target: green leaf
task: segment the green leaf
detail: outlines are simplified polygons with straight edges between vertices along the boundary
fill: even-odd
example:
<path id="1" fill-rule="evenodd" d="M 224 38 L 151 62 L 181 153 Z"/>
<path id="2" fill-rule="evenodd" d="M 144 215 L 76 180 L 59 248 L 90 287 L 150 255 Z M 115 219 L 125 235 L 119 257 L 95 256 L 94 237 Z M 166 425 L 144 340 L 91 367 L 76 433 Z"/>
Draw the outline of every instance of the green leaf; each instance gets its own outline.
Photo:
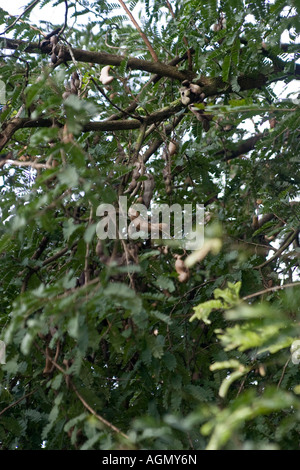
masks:
<path id="1" fill-rule="evenodd" d="M 74 167 L 68 166 L 68 167 L 59 173 L 58 176 L 60 183 L 70 188 L 76 186 L 78 182 L 78 175 L 76 170 Z"/>
<path id="2" fill-rule="evenodd" d="M 230 55 L 226 55 L 224 58 L 222 68 L 222 78 L 224 82 L 227 82 L 229 77 L 231 61 L 231 57 Z"/>
<path id="3" fill-rule="evenodd" d="M 219 300 L 211 300 L 203 303 L 193 308 L 195 312 L 190 319 L 191 322 L 195 320 L 195 319 L 202 320 L 207 324 L 210 324 L 209 316 L 213 310 L 215 310 L 222 309 L 223 305 L 223 303 Z"/>

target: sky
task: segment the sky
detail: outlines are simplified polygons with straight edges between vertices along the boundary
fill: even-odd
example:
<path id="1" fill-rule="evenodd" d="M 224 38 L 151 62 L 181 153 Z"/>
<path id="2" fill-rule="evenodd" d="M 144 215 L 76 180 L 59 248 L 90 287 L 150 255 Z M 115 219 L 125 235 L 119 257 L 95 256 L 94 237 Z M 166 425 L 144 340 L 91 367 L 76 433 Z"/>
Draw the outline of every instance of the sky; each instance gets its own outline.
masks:
<path id="1" fill-rule="evenodd" d="M 34 9 L 31 15 L 31 20 L 37 23 L 42 20 L 47 21 L 51 21 L 54 23 L 62 23 L 62 25 L 64 21 L 65 7 L 63 3 L 54 8 L 48 5 L 40 9 L 38 4 Z M 11 0 L 13 1 L 5 0 L 0 0 L 0 8 L 2 8 L 12 15 L 16 15 L 17 16 L 21 14 L 26 6 L 29 2 L 22 0 Z"/>

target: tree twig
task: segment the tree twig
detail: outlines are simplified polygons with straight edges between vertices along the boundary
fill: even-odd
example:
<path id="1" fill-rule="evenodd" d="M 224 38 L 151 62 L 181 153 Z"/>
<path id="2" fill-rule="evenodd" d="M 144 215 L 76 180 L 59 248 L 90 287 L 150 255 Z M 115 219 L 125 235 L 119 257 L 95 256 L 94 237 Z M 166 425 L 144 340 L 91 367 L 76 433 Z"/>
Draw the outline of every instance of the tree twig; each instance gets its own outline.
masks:
<path id="1" fill-rule="evenodd" d="M 275 253 L 272 257 L 268 259 L 259 265 L 254 267 L 255 270 L 261 269 L 269 264 L 273 261 L 280 256 L 280 255 L 295 239 L 298 235 L 299 231 L 294 231 L 293 233 L 288 235 L 282 245 Z"/>
<path id="2" fill-rule="evenodd" d="M 9 31 L 19 20 L 24 14 L 38 3 L 41 1 L 39 0 L 34 0 L 31 4 L 27 6 L 21 14 L 16 18 L 14 22 L 5 29 L 0 35 L 2 35 Z"/>
<path id="3" fill-rule="evenodd" d="M 277 389 L 279 389 L 285 373 L 287 367 L 290 361 L 290 359 L 289 357 L 285 364 L 283 368 L 281 376 L 277 386 Z"/>
<path id="4" fill-rule="evenodd" d="M 47 163 L 45 164 L 33 162 L 25 162 L 16 160 L 12 160 L 8 159 L 1 162 L 0 163 L 0 167 L 5 166 L 3 165 L 9 164 L 14 166 L 25 167 L 30 167 L 34 169 L 51 169 L 52 167 L 48 164 Z"/>
<path id="5" fill-rule="evenodd" d="M 123 437 L 127 439 L 129 439 L 129 437 L 118 428 L 104 418 L 95 411 L 85 400 L 78 391 L 71 379 L 71 378 L 65 369 L 58 364 L 52 357 L 45 352 L 46 353 L 44 353 L 46 357 L 64 376 L 68 376 L 69 380 L 68 382 L 70 386 L 73 390 L 78 398 L 87 410 L 92 414 L 102 423 L 109 428 Z M 41 351 L 40 347 L 37 345 L 35 346 Z"/>
<path id="6" fill-rule="evenodd" d="M 126 115 L 135 119 L 140 119 L 142 120 L 139 116 L 133 115 L 129 112 L 127 110 L 123 110 L 113 102 L 105 92 L 104 90 L 96 81 L 91 75 L 90 78 L 92 82 L 93 82 L 97 89 L 111 105 L 119 111 L 122 115 Z"/>
<path id="7" fill-rule="evenodd" d="M 132 22 L 142 38 L 148 49 L 152 57 L 155 62 L 158 62 L 158 57 L 151 44 L 144 32 L 143 32 L 138 24 L 132 14 L 123 1 L 124 0 L 118 0 L 121 5 Z"/>
<path id="8" fill-rule="evenodd" d="M 64 24 L 58 33 L 58 39 L 61 36 L 65 29 L 67 25 L 68 11 L 68 4 L 67 0 L 65 0 L 65 15 Z"/>
<path id="9" fill-rule="evenodd" d="M 254 297 L 262 295 L 269 292 L 272 292 L 283 289 L 298 286 L 300 286 L 300 282 L 296 282 L 292 283 L 284 284 L 283 285 L 271 287 L 246 296 L 241 299 L 244 301 Z"/>
<path id="10" fill-rule="evenodd" d="M 189 70 L 192 70 L 192 60 L 191 51 L 192 50 L 188 49 L 187 54 L 188 60 Z M 176 19 L 176 17 L 172 7 L 168 0 L 166 0 L 166 3 L 171 15 L 174 20 Z M 184 35 L 183 37 L 183 41 L 186 47 L 189 48 L 188 42 L 186 37 Z"/>
<path id="11" fill-rule="evenodd" d="M 24 395 L 20 398 L 6 407 L 0 411 L 0 416 L 6 412 L 6 411 L 14 406 L 15 406 L 19 403 L 33 394 L 37 391 L 37 388 Z"/>

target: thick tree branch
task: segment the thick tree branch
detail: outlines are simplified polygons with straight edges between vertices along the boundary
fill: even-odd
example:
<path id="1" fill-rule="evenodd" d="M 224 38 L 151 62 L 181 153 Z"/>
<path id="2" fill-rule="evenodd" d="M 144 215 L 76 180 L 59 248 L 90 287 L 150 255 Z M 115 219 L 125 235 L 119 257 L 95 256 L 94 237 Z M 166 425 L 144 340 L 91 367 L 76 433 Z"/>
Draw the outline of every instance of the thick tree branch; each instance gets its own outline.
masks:
<path id="1" fill-rule="evenodd" d="M 158 123 L 180 111 L 184 107 L 179 99 L 171 103 L 167 106 L 145 117 L 141 117 L 141 119 L 135 119 L 108 121 L 89 122 L 83 125 L 82 132 L 99 131 L 110 131 L 121 130 L 138 129 L 142 125 L 148 126 L 154 123 Z M 32 120 L 28 118 L 15 118 L 4 125 L 2 131 L 0 134 L 0 152 L 18 129 L 25 128 L 51 127 L 53 123 L 52 120 L 45 118 L 39 118 L 35 120 Z M 55 124 L 62 126 L 64 125 L 58 122 Z"/>
<path id="2" fill-rule="evenodd" d="M 16 131 L 24 127 L 29 128 L 47 127 L 51 127 L 53 123 L 53 120 L 40 118 L 36 120 L 32 120 L 27 118 L 22 118 L 16 117 L 7 122 L 2 124 L 2 128 L 0 134 L 0 151 L 2 150 L 12 137 Z"/>
<path id="3" fill-rule="evenodd" d="M 226 161 L 231 160 L 240 156 L 254 149 L 256 144 L 256 143 L 265 135 L 261 133 L 253 136 L 237 144 L 235 148 L 230 150 L 226 149 L 219 150 L 216 154 L 217 156 L 222 155 L 224 156 L 224 160 Z"/>
<path id="4" fill-rule="evenodd" d="M 191 81 L 196 77 L 191 71 L 180 71 L 177 67 L 159 62 L 153 61 L 148 61 L 136 58 L 128 58 L 122 55 L 110 54 L 103 52 L 88 51 L 79 49 L 72 49 L 72 54 L 77 62 L 82 62 L 103 65 L 120 66 L 127 59 L 127 67 L 133 70 L 139 70 L 174 79 L 174 80 L 183 81 L 187 79 Z M 223 81 L 221 77 L 211 77 L 202 76 L 197 82 L 202 88 L 206 96 L 211 96 L 222 93 L 232 91 L 231 85 Z M 43 54 L 51 52 L 51 46 L 47 46 L 41 50 L 39 43 L 27 43 L 21 40 L 4 38 L 0 40 L 0 49 L 18 49 L 20 46 L 25 52 L 32 53 L 38 53 Z M 258 72 L 255 72 L 247 75 L 238 77 L 238 83 L 241 90 L 246 90 L 256 88 L 260 88 L 267 83 L 268 77 Z M 57 62 L 56 66 L 60 63 L 73 60 L 70 53 L 66 48 L 64 57 L 61 62 Z"/>
<path id="5" fill-rule="evenodd" d="M 160 62 L 148 61 L 136 58 L 128 58 L 122 55 L 110 54 L 103 52 L 88 51 L 79 49 L 72 49 L 72 52 L 76 61 L 81 62 L 103 65 L 120 66 L 127 59 L 127 67 L 133 70 L 140 70 L 181 81 L 193 78 L 193 74 L 187 71 L 180 71 L 174 66 L 165 64 Z M 32 43 L 28 44 L 24 41 L 6 38 L 0 39 L 0 49 L 11 49 L 15 50 L 21 47 L 26 53 L 38 53 L 42 54 L 51 52 L 51 46 L 46 46 L 42 52 L 38 43 Z M 70 53 L 66 49 L 64 58 L 61 63 L 72 60 Z"/>

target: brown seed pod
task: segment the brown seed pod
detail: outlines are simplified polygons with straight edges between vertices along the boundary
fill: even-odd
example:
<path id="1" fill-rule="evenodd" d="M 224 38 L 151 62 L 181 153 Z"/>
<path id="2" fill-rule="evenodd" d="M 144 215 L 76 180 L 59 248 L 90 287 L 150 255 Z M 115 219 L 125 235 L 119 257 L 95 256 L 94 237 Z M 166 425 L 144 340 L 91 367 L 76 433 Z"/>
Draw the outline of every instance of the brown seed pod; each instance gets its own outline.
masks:
<path id="1" fill-rule="evenodd" d="M 66 50 L 65 50 L 64 46 L 59 46 L 58 54 L 57 55 L 59 59 L 64 59 L 65 57 Z"/>
<path id="2" fill-rule="evenodd" d="M 210 122 L 213 118 L 213 115 L 205 114 L 203 109 L 200 109 L 195 106 L 192 105 L 192 103 L 189 107 L 190 111 L 196 116 L 197 120 L 198 120 L 202 123 L 203 129 L 206 133 L 210 128 Z"/>
<path id="3" fill-rule="evenodd" d="M 137 180 L 139 179 L 140 175 L 141 163 L 139 162 L 135 162 L 135 167 L 132 172 L 132 180 L 129 185 L 128 189 L 123 193 L 126 194 L 130 192 L 137 187 Z"/>
<path id="4" fill-rule="evenodd" d="M 190 95 L 191 93 L 190 89 L 185 87 L 182 87 L 179 89 L 180 93 L 181 101 L 183 105 L 187 105 L 191 103 L 191 99 Z"/>
<path id="5" fill-rule="evenodd" d="M 179 282 L 185 282 L 189 279 L 190 275 L 189 270 L 185 265 L 184 261 L 182 260 L 180 255 L 177 254 L 173 256 L 176 258 L 175 265 L 175 269 L 178 274 L 178 278 Z"/>
<path id="6" fill-rule="evenodd" d="M 69 91 L 65 91 L 62 96 L 65 101 L 71 94 L 71 92 Z"/>
<path id="7" fill-rule="evenodd" d="M 139 211 L 138 211 L 132 207 L 130 207 L 128 211 L 129 219 L 130 217 L 131 223 L 128 229 L 129 236 L 132 236 L 133 231 L 138 232 L 145 232 L 147 235 L 149 232 L 150 226 L 148 221 L 141 217 Z"/>
<path id="8" fill-rule="evenodd" d="M 172 189 L 171 185 L 172 184 L 166 186 L 166 194 L 169 195 L 172 193 Z"/>
<path id="9" fill-rule="evenodd" d="M 152 174 L 146 174 L 147 180 L 143 181 L 143 203 L 147 208 L 151 205 L 150 204 L 153 194 L 153 190 L 155 185 L 154 178 Z"/>
<path id="10" fill-rule="evenodd" d="M 106 66 L 102 68 L 100 76 L 100 80 L 103 85 L 107 85 L 111 83 L 114 79 L 114 77 L 109 75 L 109 73 L 111 68 L 110 66 Z"/>
<path id="11" fill-rule="evenodd" d="M 80 81 L 79 76 L 77 72 L 73 72 L 71 76 L 71 85 L 72 87 L 72 83 L 77 90 L 78 90 L 80 86 Z"/>
<path id="12" fill-rule="evenodd" d="M 197 94 L 199 94 L 200 96 L 201 92 L 201 87 L 199 85 L 191 83 L 189 87 L 192 92 L 192 93 Z"/>
<path id="13" fill-rule="evenodd" d="M 196 102 L 203 101 L 205 95 L 201 92 L 201 88 L 199 85 L 191 83 L 187 80 L 186 80 L 182 82 L 182 87 L 179 89 L 181 97 L 181 100 L 184 105 L 188 105 L 191 103 Z"/>
<path id="14" fill-rule="evenodd" d="M 42 41 L 40 45 L 41 50 L 45 50 L 50 43 L 50 41 L 45 39 L 45 40 Z"/>
<path id="15" fill-rule="evenodd" d="M 128 210 L 128 214 L 131 221 L 132 221 L 140 215 L 139 211 L 138 211 L 132 207 L 131 206 Z"/>
<path id="16" fill-rule="evenodd" d="M 164 179 L 166 192 L 168 195 L 171 194 L 172 190 L 172 181 L 168 165 L 167 167 L 163 168 L 163 177 Z"/>
<path id="17" fill-rule="evenodd" d="M 50 38 L 50 42 L 52 45 L 56 45 L 58 42 L 58 37 L 55 35 Z"/>
<path id="18" fill-rule="evenodd" d="M 210 124 L 209 120 L 208 120 L 204 118 L 203 118 L 202 122 L 203 130 L 206 132 L 208 132 L 210 128 Z"/>
<path id="19" fill-rule="evenodd" d="M 177 151 L 177 143 L 174 141 L 170 141 L 169 146 L 168 144 L 168 149 L 170 156 L 174 155 Z"/>

